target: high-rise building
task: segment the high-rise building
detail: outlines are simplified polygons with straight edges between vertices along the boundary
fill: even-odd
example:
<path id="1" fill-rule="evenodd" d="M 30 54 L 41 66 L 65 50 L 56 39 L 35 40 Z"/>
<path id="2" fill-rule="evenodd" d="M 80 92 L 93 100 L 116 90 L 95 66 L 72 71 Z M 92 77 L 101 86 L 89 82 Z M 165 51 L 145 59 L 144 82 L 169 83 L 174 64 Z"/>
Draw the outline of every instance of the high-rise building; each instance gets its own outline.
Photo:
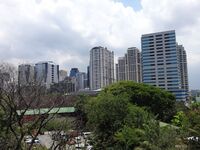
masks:
<path id="1" fill-rule="evenodd" d="M 132 48 L 128 48 L 127 52 L 124 57 L 119 57 L 118 60 L 118 64 L 116 64 L 116 75 L 117 81 L 124 80 L 132 80 L 136 82 L 141 82 L 141 54 L 138 48 L 134 47 L 130 47 Z"/>
<path id="2" fill-rule="evenodd" d="M 91 67 L 87 66 L 87 83 L 86 88 L 90 88 L 90 69 L 89 68 Z"/>
<path id="3" fill-rule="evenodd" d="M 157 86 L 161 88 L 165 89 L 171 92 L 175 95 L 177 100 L 180 100 L 185 101 L 186 99 L 186 89 L 182 88 L 180 69 L 180 65 L 178 52 L 176 42 L 176 35 L 174 30 L 170 31 L 167 31 L 149 34 L 142 35 L 141 41 L 142 47 L 142 66 L 143 78 L 143 82 L 152 85 Z"/>
<path id="4" fill-rule="evenodd" d="M 35 65 L 35 69 L 36 81 L 43 85 L 44 85 L 48 88 L 50 88 L 50 85 L 54 83 L 58 83 L 59 79 L 59 65 L 57 65 L 53 62 L 51 61 L 48 61 L 44 62 L 40 62 L 36 64 Z"/>
<path id="5" fill-rule="evenodd" d="M 126 57 L 127 56 L 123 57 L 119 57 L 118 60 L 118 64 L 116 64 L 116 80 L 118 81 L 123 80 L 127 80 L 127 70 L 126 66 L 127 68 L 126 61 L 125 57 L 126 59 Z"/>
<path id="6" fill-rule="evenodd" d="M 28 85 L 34 82 L 34 65 L 30 64 L 22 64 L 18 66 L 18 82 L 19 84 L 25 86 L 23 85 Z"/>
<path id="7" fill-rule="evenodd" d="M 93 90 L 101 89 L 101 88 L 106 86 L 114 82 L 114 52 L 109 51 L 107 48 L 104 48 L 100 46 L 99 47 L 95 47 L 90 50 L 90 72 L 90 89 Z"/>
<path id="8" fill-rule="evenodd" d="M 59 81 L 63 81 L 67 76 L 67 71 L 65 70 L 59 70 Z"/>
<path id="9" fill-rule="evenodd" d="M 188 76 L 187 61 L 187 57 L 186 52 L 183 46 L 182 45 L 178 45 L 177 43 L 178 58 L 179 62 L 180 73 L 181 77 L 181 82 L 182 88 L 183 90 L 184 88 L 189 96 L 189 89 L 188 80 Z"/>
<path id="10" fill-rule="evenodd" d="M 78 68 L 71 68 L 70 73 L 70 77 L 76 77 L 76 74 L 80 72 L 79 71 Z"/>
<path id="11" fill-rule="evenodd" d="M 87 74 L 84 72 L 80 72 L 76 74 L 76 87 L 77 91 L 85 89 L 87 85 Z"/>

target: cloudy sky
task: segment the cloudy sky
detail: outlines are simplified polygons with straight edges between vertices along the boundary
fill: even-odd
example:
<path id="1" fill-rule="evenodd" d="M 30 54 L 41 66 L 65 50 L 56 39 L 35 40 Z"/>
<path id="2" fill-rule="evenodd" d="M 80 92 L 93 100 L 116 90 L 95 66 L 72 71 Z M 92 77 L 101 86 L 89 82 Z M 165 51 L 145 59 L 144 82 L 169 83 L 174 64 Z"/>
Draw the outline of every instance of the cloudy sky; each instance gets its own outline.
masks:
<path id="1" fill-rule="evenodd" d="M 140 48 L 140 39 L 142 34 L 166 30 L 176 29 L 177 42 L 184 45 L 188 55 L 189 80 L 191 89 L 200 88 L 200 71 L 199 67 L 200 63 L 200 0 L 0 0 L 0 60 L 16 64 L 23 63 L 35 63 L 42 60 L 51 60 L 60 65 L 62 69 L 70 70 L 71 67 L 79 67 L 81 71 L 85 71 L 89 61 L 89 50 L 95 46 L 104 46 L 114 51 L 116 57 L 123 56 L 127 48 L 133 46 Z"/>

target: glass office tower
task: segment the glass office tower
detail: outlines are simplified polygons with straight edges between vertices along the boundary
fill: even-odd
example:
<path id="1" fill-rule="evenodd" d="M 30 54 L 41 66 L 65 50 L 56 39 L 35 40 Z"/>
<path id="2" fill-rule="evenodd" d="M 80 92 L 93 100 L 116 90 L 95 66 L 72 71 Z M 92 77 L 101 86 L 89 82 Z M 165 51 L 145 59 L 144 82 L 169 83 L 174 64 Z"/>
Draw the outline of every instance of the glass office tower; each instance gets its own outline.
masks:
<path id="1" fill-rule="evenodd" d="M 142 35 L 141 41 L 142 47 L 142 62 L 143 82 L 148 84 L 162 88 L 171 92 L 175 95 L 177 100 L 180 101 L 185 101 L 186 99 L 186 89 L 182 88 L 181 81 L 181 73 L 179 60 L 176 39 L 176 35 L 174 30 L 170 30 L 172 31 L 167 31 L 161 32 Z"/>

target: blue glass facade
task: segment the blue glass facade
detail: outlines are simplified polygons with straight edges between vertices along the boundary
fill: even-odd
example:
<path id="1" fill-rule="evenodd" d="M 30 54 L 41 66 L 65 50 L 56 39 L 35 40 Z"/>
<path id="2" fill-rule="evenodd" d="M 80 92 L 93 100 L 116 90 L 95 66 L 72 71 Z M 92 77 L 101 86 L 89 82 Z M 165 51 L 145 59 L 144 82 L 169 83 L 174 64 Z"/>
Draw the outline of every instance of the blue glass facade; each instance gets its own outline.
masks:
<path id="1" fill-rule="evenodd" d="M 143 82 L 152 85 L 165 89 L 171 92 L 175 95 L 177 100 L 185 100 L 186 96 L 185 91 L 181 88 L 181 84 L 178 58 L 176 42 L 176 38 L 175 31 L 165 31 L 167 32 L 162 32 L 143 35 L 142 36 L 141 40 L 142 54 L 142 60 Z"/>
<path id="2" fill-rule="evenodd" d="M 70 73 L 70 77 L 76 77 L 76 74 L 80 72 L 79 71 L 78 68 L 71 68 Z"/>

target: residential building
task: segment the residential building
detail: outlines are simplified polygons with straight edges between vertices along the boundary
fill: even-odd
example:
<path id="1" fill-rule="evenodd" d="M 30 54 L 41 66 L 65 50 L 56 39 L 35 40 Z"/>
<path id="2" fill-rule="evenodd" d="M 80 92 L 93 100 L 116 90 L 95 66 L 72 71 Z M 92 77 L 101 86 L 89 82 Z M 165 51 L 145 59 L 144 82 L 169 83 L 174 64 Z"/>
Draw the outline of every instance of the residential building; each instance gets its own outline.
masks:
<path id="1" fill-rule="evenodd" d="M 134 47 L 129 47 L 131 48 L 128 48 L 127 52 L 124 57 L 119 57 L 118 60 L 118 64 L 116 64 L 116 77 L 117 81 L 124 80 L 132 80 L 136 82 L 141 82 L 141 54 L 138 48 Z"/>
<path id="2" fill-rule="evenodd" d="M 90 87 L 91 90 L 97 90 L 102 88 L 114 82 L 114 52 L 109 51 L 108 49 L 100 46 L 99 47 L 95 47 L 90 50 Z"/>
<path id="3" fill-rule="evenodd" d="M 63 81 L 67 76 L 67 71 L 65 70 L 59 70 L 59 81 Z"/>
<path id="4" fill-rule="evenodd" d="M 119 57 L 118 59 L 118 63 L 116 65 L 116 80 L 118 81 L 123 80 L 127 80 L 127 71 L 126 58 L 125 60 L 126 57 L 127 56 L 123 57 Z"/>
<path id="5" fill-rule="evenodd" d="M 67 94 L 71 93 L 76 92 L 76 78 L 74 77 L 67 77 L 62 81 L 58 81 L 60 82 L 51 85 L 50 88 L 50 92 L 65 94 Z"/>
<path id="6" fill-rule="evenodd" d="M 142 35 L 141 41 L 142 49 L 142 68 L 143 76 L 142 74 L 143 82 L 145 83 L 156 86 L 160 87 L 173 93 L 176 97 L 177 101 L 185 101 L 187 96 L 186 93 L 186 89 L 182 88 L 180 68 L 179 55 L 177 48 L 176 41 L 176 35 L 174 30 L 170 30 L 172 31 L 167 31 L 161 32 Z"/>
<path id="7" fill-rule="evenodd" d="M 87 74 L 84 72 L 80 72 L 76 74 L 76 87 L 77 91 L 85 89 L 87 86 Z"/>
<path id="8" fill-rule="evenodd" d="M 87 83 L 86 88 L 90 88 L 90 69 L 89 68 L 91 67 L 87 66 Z"/>
<path id="9" fill-rule="evenodd" d="M 188 76 L 187 61 L 187 57 L 186 52 L 183 46 L 182 45 L 178 45 L 177 43 L 178 58 L 179 62 L 180 73 L 181 77 L 181 83 L 182 89 L 185 89 L 187 93 L 188 97 L 189 95 L 189 89 L 188 80 Z"/>
<path id="10" fill-rule="evenodd" d="M 19 85 L 24 85 L 22 86 L 29 85 L 34 82 L 34 65 L 30 64 L 22 64 L 18 66 L 18 81 Z"/>
<path id="11" fill-rule="evenodd" d="M 36 81 L 41 84 L 47 86 L 45 87 L 50 88 L 50 86 L 51 84 L 58 83 L 59 79 L 59 65 L 56 65 L 54 62 L 50 61 L 46 61 L 44 62 L 40 62 L 35 64 L 35 69 Z"/>

